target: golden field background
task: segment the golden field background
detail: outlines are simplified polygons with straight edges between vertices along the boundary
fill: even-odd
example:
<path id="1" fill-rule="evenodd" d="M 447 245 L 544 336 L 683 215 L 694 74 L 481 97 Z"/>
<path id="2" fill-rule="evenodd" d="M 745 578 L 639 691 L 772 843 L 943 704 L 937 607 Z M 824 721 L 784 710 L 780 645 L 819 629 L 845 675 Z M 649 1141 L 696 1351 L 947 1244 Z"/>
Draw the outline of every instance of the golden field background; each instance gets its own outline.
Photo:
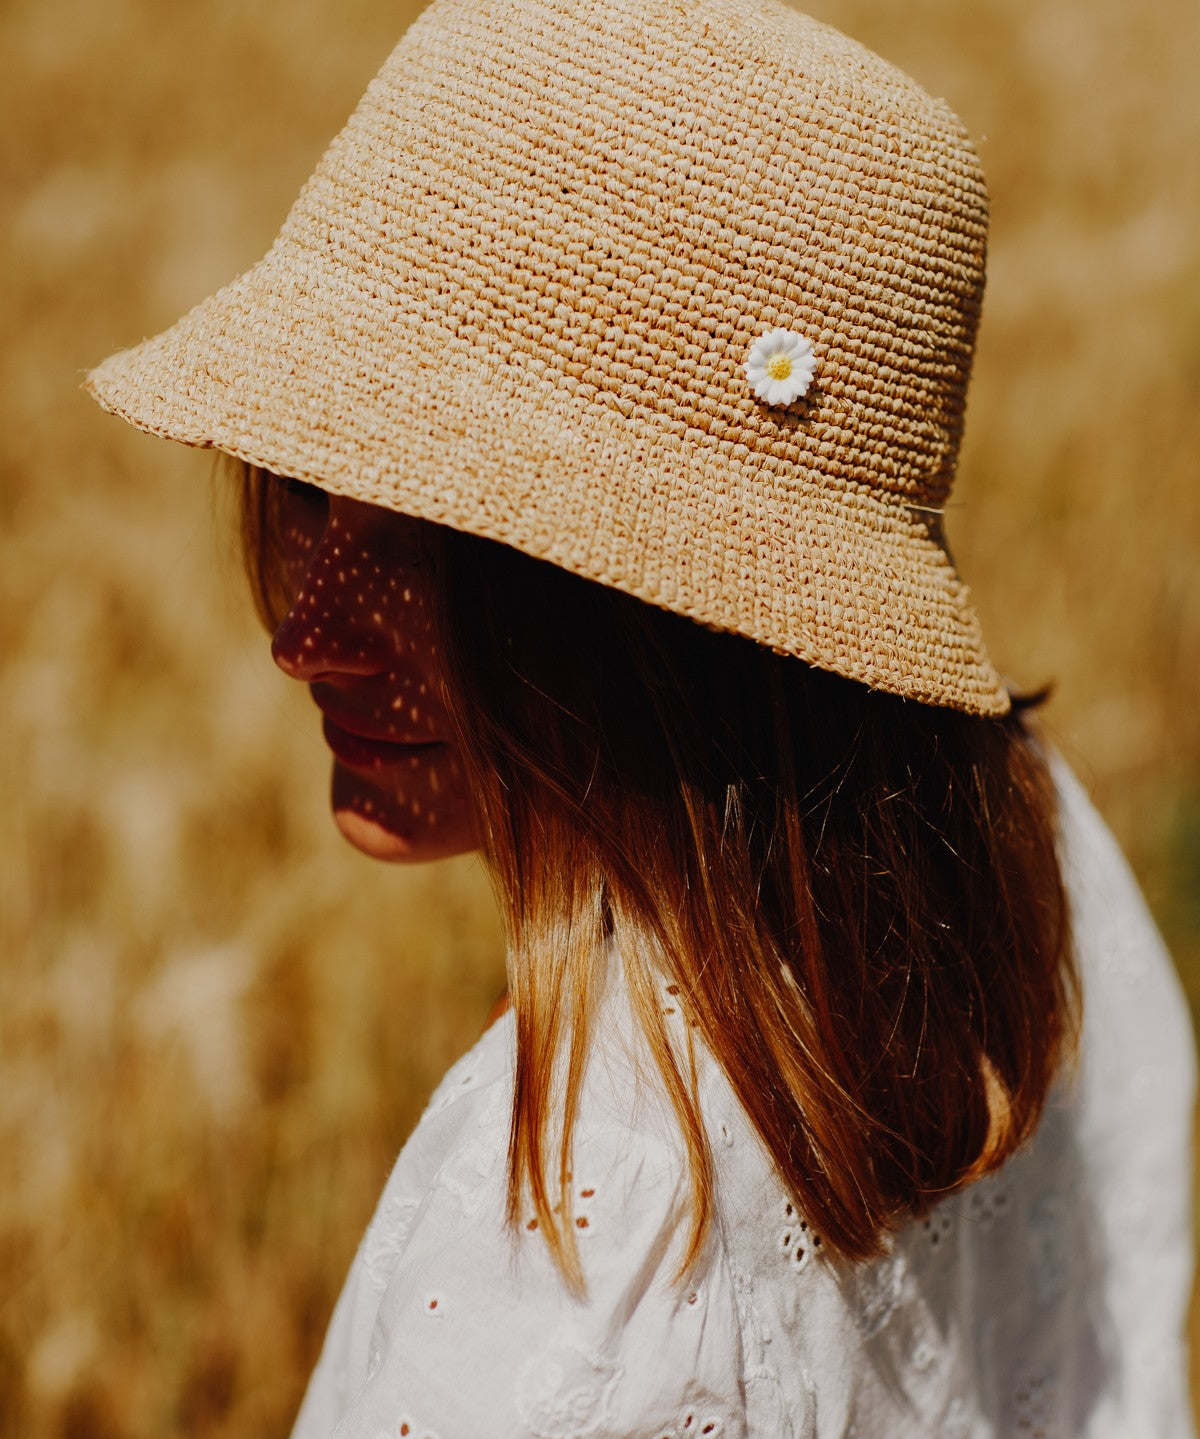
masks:
<path id="1" fill-rule="evenodd" d="M 243 594 L 209 458 L 140 437 L 98 411 L 78 390 L 81 369 L 164 324 L 260 256 L 298 187 L 417 6 L 366 0 L 106 0 L 0 0 L 0 248 L 0 404 L 0 725 L 0 945 L 0 1435 L 89 1439 L 286 1434 L 339 1283 L 390 1162 L 442 1068 L 473 1039 L 501 982 L 501 944 L 482 873 L 471 859 L 408 872 L 371 865 L 338 839 L 323 810 L 327 763 L 309 700 L 273 671 Z M 1200 7 L 1188 0 L 1133 7 L 1120 0 L 815 0 L 810 8 L 893 58 L 953 103 L 978 138 L 995 197 L 991 285 L 951 537 L 1002 668 L 1024 686 L 1056 681 L 1047 725 L 1092 789 L 1134 862 L 1195 1004 L 1200 1002 L 1200 154 Z"/>

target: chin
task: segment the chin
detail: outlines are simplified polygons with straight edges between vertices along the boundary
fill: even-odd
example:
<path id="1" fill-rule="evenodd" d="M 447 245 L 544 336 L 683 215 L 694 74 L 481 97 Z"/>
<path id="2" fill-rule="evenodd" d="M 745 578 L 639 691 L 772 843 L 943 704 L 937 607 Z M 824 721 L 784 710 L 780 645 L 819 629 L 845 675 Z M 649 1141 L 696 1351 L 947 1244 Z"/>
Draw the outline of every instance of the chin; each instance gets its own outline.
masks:
<path id="1" fill-rule="evenodd" d="M 401 863 L 418 861 L 430 857 L 420 843 L 392 831 L 383 824 L 352 809 L 334 809 L 334 821 L 342 834 L 356 849 L 372 858 L 387 862 Z"/>
<path id="2" fill-rule="evenodd" d="M 356 849 L 372 858 L 389 863 L 421 863 L 471 851 L 478 847 L 474 826 L 469 822 L 465 805 L 446 806 L 436 816 L 436 823 L 431 824 L 427 808 L 415 816 L 392 802 L 390 797 L 370 782 L 335 764 L 331 798 L 334 821 L 342 834 Z"/>

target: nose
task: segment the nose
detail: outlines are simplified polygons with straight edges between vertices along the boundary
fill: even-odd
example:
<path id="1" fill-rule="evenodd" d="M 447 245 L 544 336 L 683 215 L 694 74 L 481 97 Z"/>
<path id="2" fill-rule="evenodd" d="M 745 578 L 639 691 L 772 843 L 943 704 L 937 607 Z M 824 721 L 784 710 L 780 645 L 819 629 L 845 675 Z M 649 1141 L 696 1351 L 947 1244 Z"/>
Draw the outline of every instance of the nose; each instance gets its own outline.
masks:
<path id="1" fill-rule="evenodd" d="M 298 584 L 294 601 L 274 632 L 270 649 L 275 663 L 289 676 L 307 684 L 323 678 L 383 674 L 393 657 L 392 639 L 384 616 L 378 582 L 380 568 L 343 504 L 332 502 L 322 534 L 313 537 L 306 556 L 287 556 L 285 562 Z"/>

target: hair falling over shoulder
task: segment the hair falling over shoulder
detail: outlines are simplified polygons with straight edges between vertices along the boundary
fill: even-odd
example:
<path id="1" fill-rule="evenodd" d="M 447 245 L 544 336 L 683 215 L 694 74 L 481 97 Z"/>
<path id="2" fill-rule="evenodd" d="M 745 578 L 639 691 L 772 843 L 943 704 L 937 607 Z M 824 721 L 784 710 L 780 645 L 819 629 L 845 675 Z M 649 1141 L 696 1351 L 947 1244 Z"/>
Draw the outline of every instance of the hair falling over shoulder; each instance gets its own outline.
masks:
<path id="1" fill-rule="evenodd" d="M 693 1074 L 671 1044 L 660 1007 L 663 981 L 678 985 L 680 1007 L 728 1079 L 826 1253 L 857 1261 L 878 1254 L 895 1226 L 998 1166 L 1035 1130 L 1052 1081 L 1074 1047 L 1080 1003 L 1057 853 L 1054 788 L 1020 711 L 989 719 L 899 699 L 690 621 L 491 542 L 432 527 L 431 564 L 447 695 L 478 802 L 487 858 L 507 924 L 517 1060 L 508 1175 L 510 1220 L 531 1208 L 564 1276 L 582 1283 L 571 1227 L 570 1141 L 585 1068 L 598 952 L 614 939 L 640 1021 L 686 1141 L 694 1193 L 688 1267 L 707 1235 L 714 1177 Z M 252 473 L 245 510 L 250 572 L 264 611 L 272 610 L 269 507 Z"/>
<path id="2" fill-rule="evenodd" d="M 482 810 L 488 855 L 509 926 L 517 1043 L 517 1084 L 510 1159 L 512 1217 L 525 1191 L 563 1268 L 573 1272 L 568 1177 L 571 1126 L 586 1054 L 590 980 L 598 948 L 611 931 L 689 1151 L 694 1193 L 691 1259 L 702 1242 L 711 1205 L 712 1168 L 693 1084 L 670 1045 L 659 1006 L 660 978 L 677 983 L 683 1009 L 726 1074 L 798 1204 L 831 1252 L 855 1260 L 875 1255 L 897 1223 L 1001 1164 L 1035 1129 L 1051 1082 L 1074 1041 L 1078 998 L 1057 849 L 1052 781 L 1019 713 L 991 720 L 900 700 L 676 616 L 486 541 L 444 533 L 439 561 L 447 677 Z M 566 1055 L 566 1106 L 552 1111 L 549 1080 L 561 1049 Z"/>

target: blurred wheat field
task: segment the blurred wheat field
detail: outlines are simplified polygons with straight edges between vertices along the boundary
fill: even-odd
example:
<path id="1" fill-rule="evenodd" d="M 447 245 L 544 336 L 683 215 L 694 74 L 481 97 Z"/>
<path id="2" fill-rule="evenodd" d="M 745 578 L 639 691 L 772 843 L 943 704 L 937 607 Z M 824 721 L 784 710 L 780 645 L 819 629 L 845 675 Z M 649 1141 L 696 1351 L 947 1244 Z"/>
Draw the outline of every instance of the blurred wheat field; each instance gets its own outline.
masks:
<path id="1" fill-rule="evenodd" d="M 328 762 L 309 701 L 272 670 L 237 575 L 228 514 L 205 457 L 138 436 L 99 412 L 78 390 L 81 371 L 113 349 L 156 331 L 263 253 L 297 188 L 418 6 L 353 0 L 204 0 L 168 8 L 143 0 L 10 0 L 0 8 L 3 218 L 0 647 L 3 680 L 0 1070 L 0 1435 L 99 1439 L 286 1434 L 340 1281 L 389 1165 L 442 1069 L 473 1040 L 502 981 L 501 941 L 483 873 L 473 859 L 408 871 L 372 865 L 340 841 L 324 813 Z M 808 7 L 894 59 L 954 105 L 978 139 L 995 200 L 991 278 L 962 472 L 948 529 L 1002 669 L 1026 687 L 1056 681 L 1047 726 L 1092 789 L 1134 863 L 1195 1003 L 1200 1002 L 1200 216 L 1200 9 L 1187 0 L 1136 10 L 1116 0 L 821 1 Z"/>

